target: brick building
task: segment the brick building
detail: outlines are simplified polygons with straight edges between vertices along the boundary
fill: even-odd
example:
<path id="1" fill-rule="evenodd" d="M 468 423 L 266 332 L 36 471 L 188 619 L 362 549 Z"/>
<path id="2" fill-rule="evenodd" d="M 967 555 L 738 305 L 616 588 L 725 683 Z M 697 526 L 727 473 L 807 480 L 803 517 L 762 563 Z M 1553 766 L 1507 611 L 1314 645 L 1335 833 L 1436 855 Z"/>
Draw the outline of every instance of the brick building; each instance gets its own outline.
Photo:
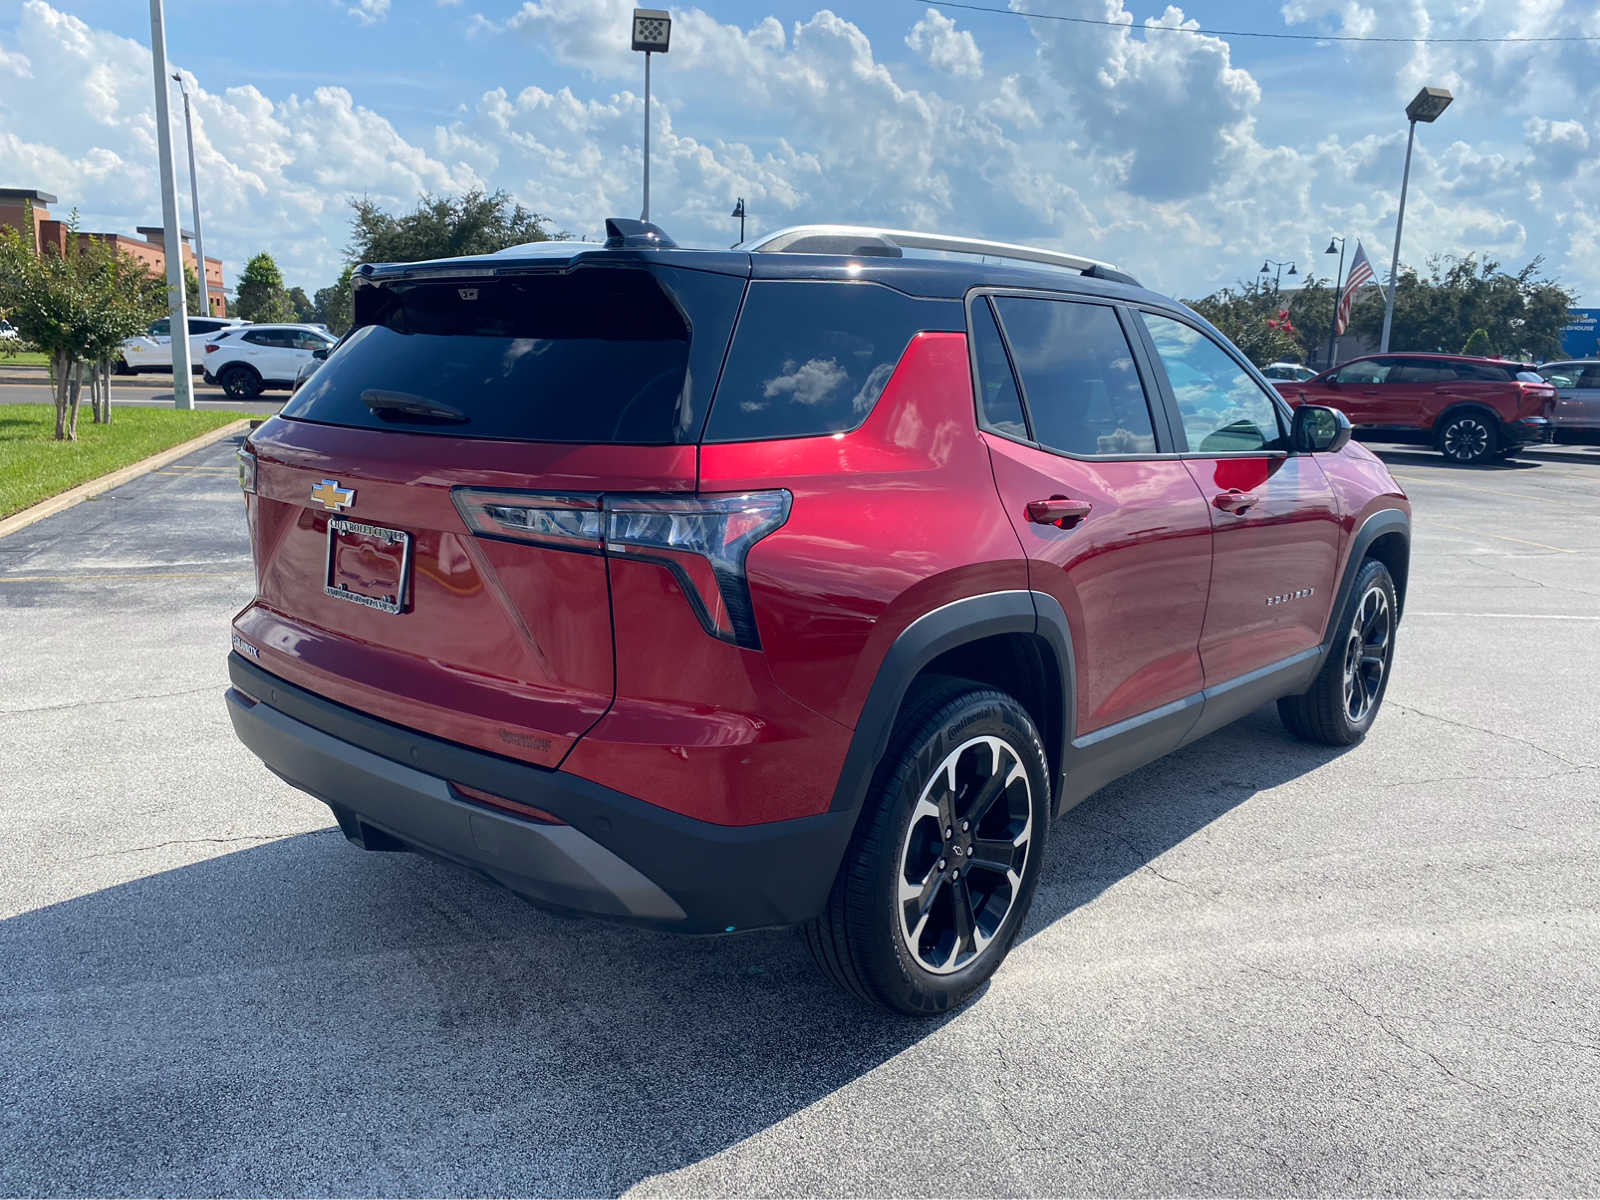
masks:
<path id="1" fill-rule="evenodd" d="M 11 225 L 27 235 L 27 210 L 32 205 L 33 244 L 40 249 L 51 244 L 64 253 L 71 233 L 66 222 L 52 218 L 47 206 L 57 202 L 57 196 L 35 189 L 0 188 L 0 224 Z M 164 277 L 166 266 L 163 227 L 141 226 L 136 229 L 143 239 L 124 234 L 79 231 L 78 238 L 93 238 L 103 241 L 140 262 L 156 277 Z M 209 257 L 205 258 L 205 274 L 212 315 L 224 315 L 225 303 L 221 260 Z M 193 232 L 185 230 L 181 232 L 183 262 L 192 270 L 195 266 L 195 254 L 189 243 Z"/>

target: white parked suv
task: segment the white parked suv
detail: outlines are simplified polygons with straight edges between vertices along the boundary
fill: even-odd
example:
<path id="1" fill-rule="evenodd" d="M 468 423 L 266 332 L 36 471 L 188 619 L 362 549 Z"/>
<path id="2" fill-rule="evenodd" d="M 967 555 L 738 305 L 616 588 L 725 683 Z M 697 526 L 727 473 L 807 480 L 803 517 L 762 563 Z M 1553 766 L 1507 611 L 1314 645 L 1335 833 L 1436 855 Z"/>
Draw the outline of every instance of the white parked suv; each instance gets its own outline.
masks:
<path id="1" fill-rule="evenodd" d="M 292 388 L 301 367 L 312 360 L 314 351 L 334 346 L 336 340 L 323 326 L 304 324 L 250 324 L 216 334 L 204 345 L 204 377 L 207 382 L 220 384 L 229 396 L 236 399 L 251 398 L 268 388 Z"/>
<path id="2" fill-rule="evenodd" d="M 123 342 L 116 370 L 124 374 L 152 371 L 170 372 L 172 368 L 170 318 L 163 318 L 152 323 L 145 333 L 129 338 Z M 240 319 L 190 316 L 188 322 L 191 370 L 199 373 L 205 344 L 221 331 L 249 323 Z"/>

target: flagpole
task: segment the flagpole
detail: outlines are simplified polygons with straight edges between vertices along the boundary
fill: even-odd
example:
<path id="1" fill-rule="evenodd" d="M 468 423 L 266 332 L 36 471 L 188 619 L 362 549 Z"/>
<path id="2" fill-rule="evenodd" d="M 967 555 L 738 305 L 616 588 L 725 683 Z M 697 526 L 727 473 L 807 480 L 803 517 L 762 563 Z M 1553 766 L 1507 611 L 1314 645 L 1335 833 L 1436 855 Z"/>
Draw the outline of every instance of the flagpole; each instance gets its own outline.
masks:
<path id="1" fill-rule="evenodd" d="M 1339 264 L 1336 270 L 1336 284 L 1333 297 L 1334 305 L 1332 321 L 1330 323 L 1330 335 L 1328 343 L 1328 370 L 1335 368 L 1336 340 L 1338 333 L 1338 312 L 1342 288 L 1343 262 L 1348 238 L 1340 237 Z"/>

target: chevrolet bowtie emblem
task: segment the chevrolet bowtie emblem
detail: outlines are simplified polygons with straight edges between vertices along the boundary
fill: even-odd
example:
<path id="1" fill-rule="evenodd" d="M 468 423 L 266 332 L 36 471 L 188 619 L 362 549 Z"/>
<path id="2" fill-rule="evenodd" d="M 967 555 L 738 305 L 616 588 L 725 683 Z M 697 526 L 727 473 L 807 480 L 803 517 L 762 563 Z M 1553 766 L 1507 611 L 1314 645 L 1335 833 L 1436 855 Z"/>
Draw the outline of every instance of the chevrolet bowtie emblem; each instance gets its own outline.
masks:
<path id="1" fill-rule="evenodd" d="M 355 497 L 355 490 L 342 488 L 336 480 L 324 479 L 310 491 L 311 498 L 329 510 L 340 511 L 346 509 L 352 504 Z"/>

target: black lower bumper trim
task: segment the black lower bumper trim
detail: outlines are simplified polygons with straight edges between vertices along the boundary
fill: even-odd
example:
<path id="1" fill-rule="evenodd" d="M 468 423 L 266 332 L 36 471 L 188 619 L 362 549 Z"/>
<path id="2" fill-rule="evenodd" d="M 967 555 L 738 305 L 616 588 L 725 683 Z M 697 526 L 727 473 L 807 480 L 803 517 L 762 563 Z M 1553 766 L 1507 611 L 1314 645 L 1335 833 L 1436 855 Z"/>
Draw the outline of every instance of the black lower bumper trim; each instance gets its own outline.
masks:
<path id="1" fill-rule="evenodd" d="M 351 839 L 378 849 L 402 844 L 465 865 L 539 904 L 690 933 L 707 933 L 797 924 L 821 911 L 854 825 L 854 813 L 840 812 L 750 826 L 720 826 L 688 818 L 567 773 L 543 769 L 409 730 L 347 708 L 270 674 L 234 653 L 229 659 L 228 709 L 238 736 L 277 775 L 328 804 Z M 550 826 L 460 800 L 446 785 L 452 780 L 545 810 L 569 824 Z"/>

